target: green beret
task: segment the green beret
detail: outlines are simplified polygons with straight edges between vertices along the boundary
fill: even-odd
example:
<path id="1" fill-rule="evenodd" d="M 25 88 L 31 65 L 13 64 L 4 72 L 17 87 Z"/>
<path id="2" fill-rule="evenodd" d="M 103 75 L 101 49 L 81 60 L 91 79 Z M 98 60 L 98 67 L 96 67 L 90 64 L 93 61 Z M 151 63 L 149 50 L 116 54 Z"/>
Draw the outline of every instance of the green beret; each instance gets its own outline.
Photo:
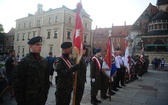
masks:
<path id="1" fill-rule="evenodd" d="M 72 43 L 70 42 L 64 42 L 61 44 L 61 48 L 64 49 L 72 47 Z"/>
<path id="2" fill-rule="evenodd" d="M 28 41 L 29 46 L 30 45 L 33 45 L 38 42 L 42 42 L 42 37 L 41 36 L 37 36 L 32 38 Z"/>

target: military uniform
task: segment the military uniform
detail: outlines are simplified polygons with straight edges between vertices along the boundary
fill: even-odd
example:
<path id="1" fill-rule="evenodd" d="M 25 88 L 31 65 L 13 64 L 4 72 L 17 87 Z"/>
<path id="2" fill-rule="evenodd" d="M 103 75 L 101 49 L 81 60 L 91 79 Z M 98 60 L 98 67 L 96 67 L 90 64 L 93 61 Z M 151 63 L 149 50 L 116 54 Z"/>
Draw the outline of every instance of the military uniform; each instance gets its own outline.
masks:
<path id="1" fill-rule="evenodd" d="M 142 69 L 142 62 L 139 60 L 141 59 L 139 59 L 136 64 L 135 69 L 135 70 L 138 75 L 138 76 L 142 77 L 143 72 Z"/>
<path id="2" fill-rule="evenodd" d="M 74 105 L 80 105 L 80 103 L 82 99 L 84 91 L 86 79 L 86 71 L 87 71 L 86 67 L 86 63 L 84 59 L 82 57 L 82 61 L 81 59 L 79 66 L 79 70 L 77 72 L 77 82 L 76 97 L 76 104 Z"/>
<path id="3" fill-rule="evenodd" d="M 101 88 L 101 74 L 102 76 L 101 72 L 102 74 L 101 69 L 101 61 L 97 56 L 93 56 L 95 57 L 92 57 L 91 66 L 90 70 L 91 72 L 90 76 L 91 80 L 91 103 L 95 105 L 98 105 L 96 104 L 102 102 L 98 100 L 97 101 L 96 95 L 97 97 L 98 90 L 102 89 Z M 101 49 L 96 49 L 96 51 L 93 51 L 96 53 L 101 51 Z"/>
<path id="4" fill-rule="evenodd" d="M 63 52 L 62 56 L 57 58 L 56 70 L 58 78 L 57 77 L 56 93 L 55 92 L 56 98 L 56 105 L 69 105 L 70 103 L 71 97 L 71 93 L 73 89 L 73 72 L 78 69 L 78 66 L 73 66 L 71 61 L 69 57 L 69 54 L 64 54 Z M 61 44 L 61 48 L 63 49 L 68 48 L 72 46 L 72 43 L 68 42 L 65 42 Z"/>
<path id="5" fill-rule="evenodd" d="M 13 75 L 13 86 L 16 99 L 16 101 L 18 104 L 19 105 L 45 105 L 45 101 L 46 103 L 49 87 L 49 66 L 47 62 L 47 60 L 42 57 L 37 53 L 30 52 L 27 56 L 23 58 L 19 64 L 14 68 Z M 31 39 L 28 43 L 28 44 L 32 45 L 38 42 L 41 42 L 41 37 L 38 36 Z"/>

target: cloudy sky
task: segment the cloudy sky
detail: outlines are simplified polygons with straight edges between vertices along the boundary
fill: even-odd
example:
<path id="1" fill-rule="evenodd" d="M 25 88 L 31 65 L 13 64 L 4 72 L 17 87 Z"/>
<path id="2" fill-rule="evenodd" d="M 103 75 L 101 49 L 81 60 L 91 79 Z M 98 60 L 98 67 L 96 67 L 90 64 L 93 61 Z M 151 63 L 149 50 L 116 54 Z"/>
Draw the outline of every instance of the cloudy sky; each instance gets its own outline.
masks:
<path id="1" fill-rule="evenodd" d="M 96 25 L 99 27 L 103 28 L 106 27 L 111 27 L 113 22 L 113 25 L 124 25 L 124 21 L 126 21 L 126 24 L 129 25 L 133 24 L 136 20 L 147 7 L 150 4 L 148 3 L 153 3 L 151 4 L 156 5 L 157 0 L 82 0 L 83 7 L 88 14 L 90 14 L 91 19 L 93 20 L 92 25 L 92 29 L 95 29 Z M 0 0 L 0 24 L 2 24 L 5 31 L 6 32 L 8 32 L 13 26 L 15 29 L 15 20 L 21 18 L 28 16 L 28 13 L 34 14 L 36 12 L 37 8 L 37 4 L 39 3 L 43 5 L 43 10 L 46 11 L 52 8 L 52 9 L 62 7 L 62 5 L 64 5 L 69 8 L 72 9 L 76 8 L 76 4 L 81 0 Z"/>

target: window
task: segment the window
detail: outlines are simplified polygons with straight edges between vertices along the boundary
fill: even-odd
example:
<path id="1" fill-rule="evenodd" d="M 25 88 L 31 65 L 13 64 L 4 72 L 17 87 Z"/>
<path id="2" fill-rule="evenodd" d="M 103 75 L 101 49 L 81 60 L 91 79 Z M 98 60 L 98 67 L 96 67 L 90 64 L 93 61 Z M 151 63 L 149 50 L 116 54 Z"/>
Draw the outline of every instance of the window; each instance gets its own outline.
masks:
<path id="1" fill-rule="evenodd" d="M 119 39 L 118 37 L 117 42 L 120 42 L 120 38 Z"/>
<path id="2" fill-rule="evenodd" d="M 87 40 L 87 36 L 85 34 L 84 39 L 84 43 L 88 42 L 85 40 Z"/>
<path id="3" fill-rule="evenodd" d="M 36 35 L 36 31 L 33 31 L 33 37 L 37 36 Z"/>
<path id="4" fill-rule="evenodd" d="M 89 24 L 85 23 L 85 29 L 88 29 L 88 25 Z"/>
<path id="5" fill-rule="evenodd" d="M 22 53 L 24 53 L 24 46 L 22 49 Z"/>
<path id="6" fill-rule="evenodd" d="M 95 44 L 98 42 L 94 41 L 94 45 Z"/>
<path id="7" fill-rule="evenodd" d="M 19 41 L 19 34 L 17 34 L 17 41 Z"/>
<path id="8" fill-rule="evenodd" d="M 51 31 L 48 31 L 47 34 L 47 39 L 50 39 Z"/>
<path id="9" fill-rule="evenodd" d="M 36 26 L 39 26 L 40 24 L 40 19 L 37 19 L 36 22 Z"/>
<path id="10" fill-rule="evenodd" d="M 25 33 L 23 33 L 22 41 L 23 40 L 25 40 Z"/>
<path id="11" fill-rule="evenodd" d="M 28 40 L 30 40 L 30 39 L 31 35 L 30 37 L 31 32 L 28 32 Z"/>
<path id="12" fill-rule="evenodd" d="M 56 15 L 55 18 L 55 22 L 58 22 L 58 15 Z"/>
<path id="13" fill-rule="evenodd" d="M 20 24 L 18 24 L 18 29 L 20 29 Z"/>
<path id="14" fill-rule="evenodd" d="M 18 46 L 18 53 L 20 53 L 20 46 Z"/>
<path id="15" fill-rule="evenodd" d="M 155 29 L 157 29 L 157 24 L 155 24 Z"/>
<path id="16" fill-rule="evenodd" d="M 166 24 L 163 24 L 163 29 L 166 29 Z"/>
<path id="17" fill-rule="evenodd" d="M 50 50 L 48 51 L 53 52 L 53 46 L 50 46 Z"/>
<path id="18" fill-rule="evenodd" d="M 69 21 L 67 22 L 72 23 L 72 18 L 73 17 L 69 16 Z"/>
<path id="19" fill-rule="evenodd" d="M 71 31 L 67 31 L 67 39 L 71 39 Z"/>
<path id="20" fill-rule="evenodd" d="M 116 50 L 120 50 L 120 44 L 117 44 L 116 46 Z"/>
<path id="21" fill-rule="evenodd" d="M 12 41 L 11 44 L 12 47 L 14 45 Z"/>
<path id="22" fill-rule="evenodd" d="M 10 43 L 6 42 L 6 46 L 10 45 L 8 44 Z"/>
<path id="23" fill-rule="evenodd" d="M 51 17 L 48 18 L 48 23 L 51 23 Z"/>
<path id="24" fill-rule="evenodd" d="M 29 27 L 31 27 L 31 20 L 29 23 Z"/>
<path id="25" fill-rule="evenodd" d="M 58 34 L 58 31 L 56 29 L 54 32 L 54 38 L 57 38 Z"/>
<path id="26" fill-rule="evenodd" d="M 24 29 L 26 27 L 26 23 L 24 21 Z"/>

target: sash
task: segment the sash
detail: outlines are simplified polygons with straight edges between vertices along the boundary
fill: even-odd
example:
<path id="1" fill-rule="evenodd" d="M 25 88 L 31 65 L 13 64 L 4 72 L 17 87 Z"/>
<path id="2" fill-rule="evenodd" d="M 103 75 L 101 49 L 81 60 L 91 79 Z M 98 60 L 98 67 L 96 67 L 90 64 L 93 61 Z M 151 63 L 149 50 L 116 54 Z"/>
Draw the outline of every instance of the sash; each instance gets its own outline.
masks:
<path id="1" fill-rule="evenodd" d="M 101 69 L 101 65 L 98 59 L 97 57 L 96 59 L 95 55 L 93 58 L 92 56 L 92 60 L 94 60 L 95 61 L 97 66 L 98 66 L 98 70 L 100 71 Z"/>
<path id="2" fill-rule="evenodd" d="M 69 60 L 65 60 L 61 55 L 61 57 L 66 64 L 69 68 L 72 68 L 72 65 Z"/>

